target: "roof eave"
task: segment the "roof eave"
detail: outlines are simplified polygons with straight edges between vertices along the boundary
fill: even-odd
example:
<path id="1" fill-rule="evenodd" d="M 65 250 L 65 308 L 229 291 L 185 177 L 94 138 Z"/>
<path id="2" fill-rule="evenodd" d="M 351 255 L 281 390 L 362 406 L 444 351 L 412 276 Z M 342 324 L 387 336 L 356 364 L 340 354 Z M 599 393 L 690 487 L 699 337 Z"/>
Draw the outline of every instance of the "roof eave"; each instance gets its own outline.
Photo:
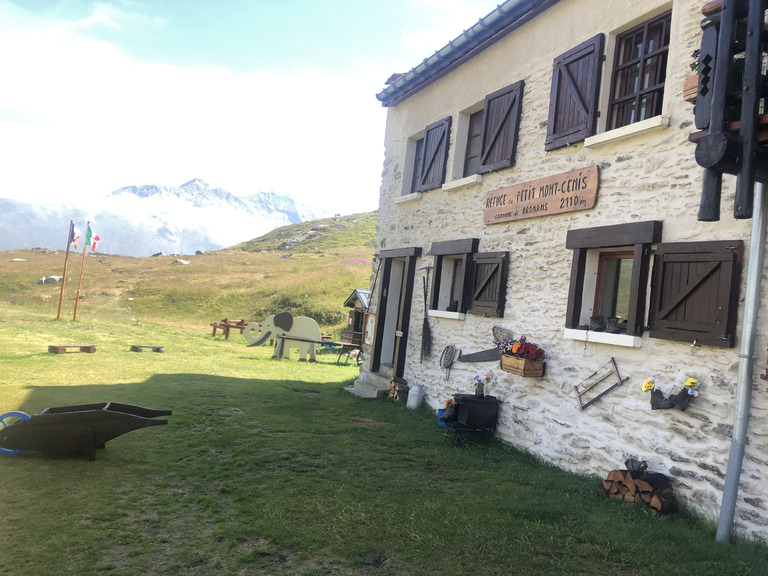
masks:
<path id="1" fill-rule="evenodd" d="M 447 74 L 553 5 L 560 0 L 508 0 L 459 36 L 388 86 L 376 96 L 385 108 L 395 106 L 401 102 Z"/>

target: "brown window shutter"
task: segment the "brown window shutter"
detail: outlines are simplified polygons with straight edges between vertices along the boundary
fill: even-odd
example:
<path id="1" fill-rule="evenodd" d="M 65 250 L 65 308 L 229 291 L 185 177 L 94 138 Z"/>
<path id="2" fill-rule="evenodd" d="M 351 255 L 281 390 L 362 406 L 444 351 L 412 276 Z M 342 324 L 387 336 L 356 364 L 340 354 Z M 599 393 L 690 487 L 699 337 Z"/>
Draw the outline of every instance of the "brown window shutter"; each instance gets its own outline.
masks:
<path id="1" fill-rule="evenodd" d="M 521 111 L 521 103 L 525 81 L 520 81 L 485 97 L 480 162 L 477 173 L 485 173 L 514 165 Z"/>
<path id="2" fill-rule="evenodd" d="M 739 241 L 721 241 L 659 244 L 654 261 L 652 297 L 649 319 L 651 337 L 722 347 L 734 347 L 739 281 L 743 242 Z"/>
<path id="3" fill-rule="evenodd" d="M 553 72 L 545 148 L 548 152 L 582 140 L 594 134 L 596 127 L 604 35 L 599 34 L 554 59 Z"/>
<path id="4" fill-rule="evenodd" d="M 451 121 L 451 117 L 447 117 L 428 126 L 425 130 L 421 171 L 419 184 L 417 188 L 418 192 L 428 191 L 439 187 L 444 183 L 448 154 Z"/>
<path id="5" fill-rule="evenodd" d="M 473 314 L 496 317 L 503 317 L 505 305 L 508 264 L 508 252 L 475 253 L 472 278 L 472 293 L 469 312 Z"/>

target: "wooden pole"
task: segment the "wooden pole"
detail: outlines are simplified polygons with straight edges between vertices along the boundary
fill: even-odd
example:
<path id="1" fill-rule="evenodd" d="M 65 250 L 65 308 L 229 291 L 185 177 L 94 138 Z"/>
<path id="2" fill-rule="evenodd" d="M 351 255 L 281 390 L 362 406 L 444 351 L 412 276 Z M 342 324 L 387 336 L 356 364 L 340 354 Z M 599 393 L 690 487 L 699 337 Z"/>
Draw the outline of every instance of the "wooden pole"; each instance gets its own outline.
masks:
<path id="1" fill-rule="evenodd" d="M 70 250 L 70 246 L 72 237 L 74 224 L 72 219 L 70 222 L 67 238 L 67 244 L 65 256 L 64 269 L 62 278 L 62 282 L 60 294 L 60 299 L 58 307 L 57 318 L 55 319 L 60 320 L 61 313 L 62 307 L 64 290 L 67 277 L 67 271 L 68 259 Z"/>
<path id="2" fill-rule="evenodd" d="M 77 313 L 78 311 L 80 294 L 84 269 L 86 253 L 88 241 L 87 235 L 87 231 L 89 228 L 90 223 L 88 220 L 86 227 L 86 239 L 84 240 L 83 253 L 80 273 L 78 286 L 76 294 L 76 299 L 74 313 L 73 317 L 73 321 L 76 321 Z"/>

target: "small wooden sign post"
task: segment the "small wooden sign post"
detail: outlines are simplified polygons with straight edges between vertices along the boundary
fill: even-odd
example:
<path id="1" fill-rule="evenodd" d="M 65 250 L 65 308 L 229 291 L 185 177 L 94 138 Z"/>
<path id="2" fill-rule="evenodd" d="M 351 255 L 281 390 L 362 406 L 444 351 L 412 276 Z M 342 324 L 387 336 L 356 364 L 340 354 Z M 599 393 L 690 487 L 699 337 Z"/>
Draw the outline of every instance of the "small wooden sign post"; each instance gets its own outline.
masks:
<path id="1" fill-rule="evenodd" d="M 599 169 L 597 165 L 587 167 L 494 190 L 487 193 L 484 208 L 484 224 L 489 225 L 530 218 L 589 209 L 595 207 L 599 183 Z"/>

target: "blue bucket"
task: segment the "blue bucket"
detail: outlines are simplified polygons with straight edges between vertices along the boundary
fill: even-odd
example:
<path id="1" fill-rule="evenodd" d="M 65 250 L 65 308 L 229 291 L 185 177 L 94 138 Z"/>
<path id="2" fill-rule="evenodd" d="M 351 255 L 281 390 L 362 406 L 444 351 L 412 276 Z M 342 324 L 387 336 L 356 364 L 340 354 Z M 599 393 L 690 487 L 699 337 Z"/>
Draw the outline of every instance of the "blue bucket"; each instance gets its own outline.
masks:
<path id="1" fill-rule="evenodd" d="M 443 421 L 439 420 L 445 413 L 445 409 L 438 409 L 437 412 L 438 422 L 439 426 L 443 427 L 447 426 L 446 425 Z"/>

